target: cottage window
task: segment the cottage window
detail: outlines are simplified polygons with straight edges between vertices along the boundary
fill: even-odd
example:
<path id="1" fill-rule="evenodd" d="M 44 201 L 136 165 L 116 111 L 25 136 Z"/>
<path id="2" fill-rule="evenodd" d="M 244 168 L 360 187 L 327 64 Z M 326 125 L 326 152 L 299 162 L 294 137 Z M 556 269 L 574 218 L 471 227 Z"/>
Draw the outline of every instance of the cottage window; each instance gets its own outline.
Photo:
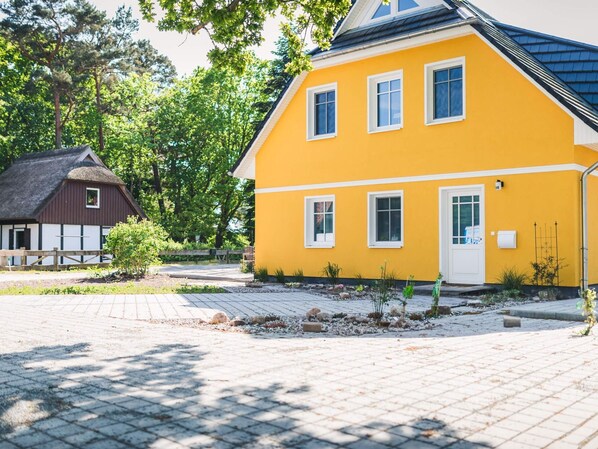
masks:
<path id="1" fill-rule="evenodd" d="M 306 222 L 305 231 L 305 247 L 333 247 L 335 242 L 335 196 L 325 196 L 323 197 L 308 197 L 305 201 L 305 218 Z"/>
<path id="2" fill-rule="evenodd" d="M 402 71 L 398 71 L 387 74 L 369 77 L 369 131 L 373 132 L 394 130 L 402 128 L 402 112 L 403 106 L 402 83 Z"/>
<path id="3" fill-rule="evenodd" d="M 427 124 L 443 123 L 462 120 L 465 118 L 465 62 L 463 57 L 458 59 L 432 64 L 426 65 L 426 114 Z"/>
<path id="4" fill-rule="evenodd" d="M 312 140 L 332 137 L 336 137 L 337 121 L 337 88 L 335 83 L 329 85 L 308 89 L 307 93 L 308 97 L 307 126 L 307 136 L 308 140 Z"/>
<path id="5" fill-rule="evenodd" d="M 100 189 L 96 188 L 87 188 L 86 191 L 86 207 L 89 208 L 99 208 L 100 206 Z"/>
<path id="6" fill-rule="evenodd" d="M 370 193 L 368 201 L 369 206 L 368 223 L 368 239 L 369 247 L 398 248 L 403 246 L 403 191 L 388 192 Z"/>

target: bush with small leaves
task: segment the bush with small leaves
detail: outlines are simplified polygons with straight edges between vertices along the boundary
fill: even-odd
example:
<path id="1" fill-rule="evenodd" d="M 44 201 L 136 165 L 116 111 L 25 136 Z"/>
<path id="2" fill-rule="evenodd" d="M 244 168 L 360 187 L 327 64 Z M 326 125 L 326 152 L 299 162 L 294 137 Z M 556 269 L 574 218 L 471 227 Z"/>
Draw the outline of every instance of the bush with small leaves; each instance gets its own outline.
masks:
<path id="1" fill-rule="evenodd" d="M 579 304 L 578 303 L 578 308 L 582 310 L 583 315 L 587 318 L 585 321 L 587 325 L 585 329 L 581 333 L 582 336 L 589 336 L 597 322 L 596 317 L 596 299 L 597 295 L 595 289 L 588 289 L 581 292 L 581 300 Z"/>
<path id="2" fill-rule="evenodd" d="M 129 216 L 126 223 L 119 223 L 109 231 L 104 247 L 105 251 L 113 255 L 112 264 L 125 275 L 138 277 L 146 274 L 150 266 L 160 264 L 159 253 L 166 247 L 168 235 L 161 226 L 145 219 L 140 221 L 135 217 Z"/>

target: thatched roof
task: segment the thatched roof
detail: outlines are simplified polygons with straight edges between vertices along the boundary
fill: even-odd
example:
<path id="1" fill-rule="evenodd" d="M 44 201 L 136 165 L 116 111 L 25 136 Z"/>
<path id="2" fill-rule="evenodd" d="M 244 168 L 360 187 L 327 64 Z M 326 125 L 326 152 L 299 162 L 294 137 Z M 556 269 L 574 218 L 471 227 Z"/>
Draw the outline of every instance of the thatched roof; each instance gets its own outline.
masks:
<path id="1" fill-rule="evenodd" d="M 0 220 L 35 220 L 38 213 L 60 188 L 65 180 L 70 180 L 119 185 L 124 185 L 122 181 L 104 165 L 88 146 L 76 147 L 30 154 L 22 156 L 0 175 Z"/>

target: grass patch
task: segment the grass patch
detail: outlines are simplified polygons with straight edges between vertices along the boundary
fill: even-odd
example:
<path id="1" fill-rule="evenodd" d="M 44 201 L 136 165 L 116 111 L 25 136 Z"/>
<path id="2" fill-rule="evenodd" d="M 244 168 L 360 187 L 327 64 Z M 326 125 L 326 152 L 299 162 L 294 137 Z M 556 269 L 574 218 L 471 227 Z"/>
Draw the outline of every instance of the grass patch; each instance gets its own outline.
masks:
<path id="1" fill-rule="evenodd" d="M 211 286 L 180 285 L 178 286 L 147 286 L 136 284 L 132 282 L 128 282 L 123 284 L 105 285 L 91 285 L 56 287 L 39 287 L 23 286 L 19 287 L 15 286 L 0 289 L 0 296 L 39 295 L 96 295 L 119 294 L 191 294 L 214 293 L 224 293 L 227 291 L 219 287 Z"/>

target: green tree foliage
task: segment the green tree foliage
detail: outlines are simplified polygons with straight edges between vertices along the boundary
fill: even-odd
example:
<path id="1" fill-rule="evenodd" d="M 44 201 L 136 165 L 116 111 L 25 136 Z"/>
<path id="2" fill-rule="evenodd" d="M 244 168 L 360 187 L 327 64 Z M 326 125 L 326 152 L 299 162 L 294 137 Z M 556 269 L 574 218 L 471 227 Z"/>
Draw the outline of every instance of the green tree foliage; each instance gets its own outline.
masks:
<path id="1" fill-rule="evenodd" d="M 58 149 L 62 146 L 62 133 L 71 116 L 75 103 L 76 91 L 83 77 L 78 64 L 86 58 L 80 51 L 78 39 L 83 33 L 90 32 L 105 25 L 105 17 L 96 9 L 84 0 L 10 0 L 0 4 L 0 12 L 5 16 L 0 22 L 0 29 L 20 51 L 21 55 L 39 67 L 39 79 L 45 80 L 50 86 L 53 98 L 55 129 L 55 144 Z"/>
<path id="2" fill-rule="evenodd" d="M 37 69 L 34 63 L 24 58 L 15 46 L 0 36 L 0 171 L 5 169 L 10 163 L 24 152 L 30 152 L 41 151 L 53 145 L 53 113 L 52 104 L 46 101 L 49 91 L 47 84 L 37 82 Z"/>
<path id="3" fill-rule="evenodd" d="M 115 88 L 109 101 L 119 112 L 106 118 L 107 146 L 104 161 L 120 175 L 149 216 L 163 225 L 176 241 L 198 241 L 220 248 L 227 243 L 240 244 L 239 236 L 247 226 L 247 210 L 252 201 L 252 184 L 230 176 L 228 172 L 252 137 L 257 124 L 265 114 L 253 106 L 268 96 L 264 92 L 268 69 L 268 64 L 254 60 L 248 70 L 241 76 L 229 70 L 211 69 L 199 69 L 189 77 L 178 81 L 168 88 L 159 92 L 158 85 L 148 76 L 132 76 L 123 81 Z"/>
<path id="4" fill-rule="evenodd" d="M 4 169 L 16 158 L 26 152 L 43 151 L 54 147 L 55 89 L 52 72 L 66 69 L 73 82 L 59 95 L 61 120 L 60 139 L 65 146 L 88 144 L 125 183 L 153 221 L 163 226 L 177 242 L 191 241 L 215 247 L 238 246 L 253 242 L 254 212 L 253 183 L 231 177 L 228 172 L 252 137 L 257 127 L 290 78 L 284 71 L 287 61 L 287 40 L 279 41 L 278 58 L 271 62 L 264 62 L 248 56 L 246 69 L 241 73 L 228 68 L 197 69 L 191 76 L 176 80 L 173 65 L 146 41 L 135 41 L 133 37 L 138 25 L 127 9 L 121 8 L 112 19 L 100 11 L 92 10 L 102 27 L 88 27 L 69 35 L 68 44 L 61 42 L 59 51 L 49 66 L 44 58 L 30 58 L 25 44 L 32 46 L 34 37 L 24 37 L 14 31 L 21 20 L 35 31 L 42 44 L 41 49 L 51 48 L 57 36 L 44 21 L 35 29 L 36 17 L 51 10 L 60 24 L 76 23 L 73 14 L 89 7 L 85 0 L 34 0 L 30 2 L 11 0 L 3 3 L 1 8 L 12 8 L 30 16 L 26 18 L 6 15 L 0 29 L 0 167 Z"/>
<path id="5" fill-rule="evenodd" d="M 105 250 L 113 255 L 113 260 L 112 264 L 116 267 L 124 274 L 130 276 L 144 276 L 152 265 L 156 265 L 160 263 L 159 254 L 167 245 L 167 233 L 161 226 L 147 220 L 137 221 L 136 217 L 129 217 L 126 223 L 120 223 L 113 227 L 107 237 L 105 246 Z"/>
<path id="6" fill-rule="evenodd" d="M 324 49 L 329 48 L 336 23 L 349 12 L 352 0 L 184 0 L 138 0 L 144 16 L 148 20 L 155 20 L 158 15 L 162 18 L 157 22 L 160 29 L 196 34 L 204 31 L 215 47 L 209 53 L 210 60 L 217 66 L 225 66 L 242 72 L 249 64 L 251 60 L 250 48 L 262 44 L 264 24 L 269 19 L 280 14 L 285 20 L 282 26 L 283 33 L 288 42 L 288 52 L 290 59 L 286 70 L 293 75 L 312 68 L 309 57 L 305 52 L 306 40 L 309 35 L 317 45 Z"/>

